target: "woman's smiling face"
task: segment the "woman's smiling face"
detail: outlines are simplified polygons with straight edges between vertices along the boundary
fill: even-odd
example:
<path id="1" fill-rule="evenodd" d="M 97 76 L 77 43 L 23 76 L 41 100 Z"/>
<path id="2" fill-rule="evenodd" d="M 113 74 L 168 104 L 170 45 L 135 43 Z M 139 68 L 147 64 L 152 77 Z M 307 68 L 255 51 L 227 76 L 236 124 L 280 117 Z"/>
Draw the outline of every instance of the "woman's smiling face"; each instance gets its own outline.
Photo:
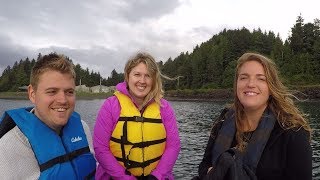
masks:
<path id="1" fill-rule="evenodd" d="M 153 81 L 151 75 L 148 70 L 146 64 L 145 64 L 142 62 L 130 70 L 132 71 L 129 73 L 128 80 L 129 91 L 131 95 L 132 95 L 138 105 L 140 105 L 143 103 L 144 99 L 150 92 L 152 88 L 152 85 Z"/>
<path id="2" fill-rule="evenodd" d="M 239 68 L 237 82 L 237 95 L 239 100 L 243 106 L 245 111 L 246 110 L 261 110 L 266 108 L 268 104 L 268 100 L 270 95 L 270 91 L 268 86 L 266 77 L 265 72 L 263 67 L 259 62 L 252 60 L 247 62 L 246 62 Z"/>

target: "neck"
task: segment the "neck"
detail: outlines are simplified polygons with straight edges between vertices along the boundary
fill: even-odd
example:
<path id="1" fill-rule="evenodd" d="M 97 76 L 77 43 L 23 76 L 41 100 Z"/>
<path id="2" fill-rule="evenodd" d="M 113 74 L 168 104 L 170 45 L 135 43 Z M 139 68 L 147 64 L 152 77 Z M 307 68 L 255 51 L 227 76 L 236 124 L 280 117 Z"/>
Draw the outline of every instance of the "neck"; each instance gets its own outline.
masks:
<path id="1" fill-rule="evenodd" d="M 262 116 L 265 109 L 266 108 L 260 108 L 262 109 L 254 110 L 244 110 L 245 115 L 244 119 L 245 121 L 244 126 L 243 128 L 244 132 L 253 131 L 256 129 L 260 121 Z"/>

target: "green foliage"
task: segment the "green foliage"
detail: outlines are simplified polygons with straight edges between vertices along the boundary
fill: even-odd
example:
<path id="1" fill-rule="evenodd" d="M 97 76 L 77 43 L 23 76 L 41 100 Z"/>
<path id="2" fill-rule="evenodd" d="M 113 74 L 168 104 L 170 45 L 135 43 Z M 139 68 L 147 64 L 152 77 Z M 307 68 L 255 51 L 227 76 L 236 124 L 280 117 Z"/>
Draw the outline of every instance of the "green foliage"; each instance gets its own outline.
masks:
<path id="1" fill-rule="evenodd" d="M 251 32 L 245 28 L 230 30 L 225 29 L 207 41 L 195 46 L 192 52 L 181 53 L 174 59 L 170 58 L 164 63 L 159 61 L 159 66 L 163 74 L 175 79 L 176 80 L 164 80 L 164 88 L 167 90 L 184 90 L 220 88 L 232 88 L 236 61 L 244 52 L 257 52 L 273 59 L 278 66 L 280 71 L 281 77 L 286 85 L 309 85 L 320 84 L 320 19 L 315 19 L 313 23 L 304 23 L 304 19 L 300 15 L 291 29 L 291 33 L 288 38 L 283 42 L 280 37 L 272 32 L 262 32 L 260 28 Z M 21 60 L 13 65 L 13 67 L 8 66 L 3 72 L 0 78 L 0 91 L 17 90 L 19 86 L 28 85 L 30 71 L 35 62 L 34 58 L 31 62 L 28 58 L 25 60 Z M 122 73 L 117 73 L 115 69 L 107 79 L 102 78 L 100 74 L 89 70 L 88 68 L 84 69 L 78 64 L 75 67 L 77 76 L 76 81 L 77 86 L 80 82 L 88 86 L 92 86 L 100 84 L 100 79 L 103 85 L 114 86 L 119 82 L 123 81 L 124 77 Z M 38 59 L 43 55 L 39 54 Z"/>
<path id="2" fill-rule="evenodd" d="M 173 59 L 169 58 L 161 67 L 162 72 L 173 77 L 182 76 L 179 82 L 175 81 L 165 82 L 165 90 L 184 89 L 203 89 L 232 88 L 234 79 L 234 72 L 236 65 L 236 61 L 244 52 L 258 52 L 274 60 L 277 65 L 283 80 L 287 85 L 294 84 L 305 85 L 320 84 L 320 20 L 315 18 L 314 23 L 305 23 L 301 15 L 297 17 L 296 23 L 291 29 L 292 33 L 284 43 L 280 37 L 272 32 L 262 32 L 260 28 L 251 32 L 245 28 L 230 30 L 225 29 L 207 41 L 195 46 L 192 53 L 182 53 L 177 57 Z"/>
<path id="3" fill-rule="evenodd" d="M 0 92 L 13 91 L 19 91 L 19 87 L 28 85 L 30 76 L 31 70 L 34 65 L 36 60 L 32 59 L 31 62 L 28 57 L 24 60 L 16 61 L 12 67 L 8 66 L 3 72 L 0 78 Z M 75 65 L 76 79 L 76 85 L 82 84 L 84 84 L 89 87 L 95 86 L 100 84 L 100 80 L 103 85 L 112 86 L 116 85 L 119 82 L 123 81 L 123 74 L 118 74 L 114 69 L 111 74 L 111 76 L 107 79 L 101 77 L 100 73 L 95 72 L 91 70 L 91 71 L 87 68 L 83 69 L 79 64 Z M 38 60 L 43 56 L 39 52 L 37 60 Z M 71 62 L 73 61 L 67 57 Z"/>

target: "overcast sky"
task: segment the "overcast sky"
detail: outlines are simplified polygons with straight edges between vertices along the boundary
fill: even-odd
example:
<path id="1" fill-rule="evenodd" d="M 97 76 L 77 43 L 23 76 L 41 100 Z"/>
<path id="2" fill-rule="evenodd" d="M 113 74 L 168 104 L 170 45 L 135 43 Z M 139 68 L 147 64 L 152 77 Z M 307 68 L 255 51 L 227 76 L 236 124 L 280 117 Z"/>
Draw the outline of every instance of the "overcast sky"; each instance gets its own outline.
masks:
<path id="1" fill-rule="evenodd" d="M 46 54 L 53 51 L 70 57 L 75 63 L 100 73 L 104 78 L 108 77 L 113 69 L 123 73 L 124 65 L 128 58 L 138 51 L 146 51 L 150 53 L 159 61 L 165 61 L 170 57 L 175 58 L 182 52 L 191 52 L 196 45 L 207 40 L 224 29 L 233 29 L 245 27 L 250 30 L 259 28 L 279 34 L 284 41 L 288 36 L 300 12 L 306 23 L 311 22 L 316 18 L 320 19 L 320 0 L 194 0 L 37 0 L 0 0 L 0 73 L 9 65 L 12 67 L 15 61 L 28 57 L 32 59 L 37 57 L 38 53 Z"/>

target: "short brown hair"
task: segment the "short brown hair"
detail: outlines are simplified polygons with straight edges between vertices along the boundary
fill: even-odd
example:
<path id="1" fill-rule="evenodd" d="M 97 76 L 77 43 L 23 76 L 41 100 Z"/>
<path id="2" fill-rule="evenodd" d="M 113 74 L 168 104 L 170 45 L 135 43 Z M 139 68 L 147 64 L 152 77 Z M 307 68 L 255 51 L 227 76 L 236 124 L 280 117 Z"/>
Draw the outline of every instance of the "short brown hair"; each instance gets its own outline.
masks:
<path id="1" fill-rule="evenodd" d="M 52 70 L 60 72 L 64 74 L 71 74 L 74 79 L 76 78 L 76 74 L 75 72 L 73 63 L 63 55 L 60 55 L 55 53 L 51 53 L 47 55 L 45 55 L 39 59 L 38 60 L 33 67 L 31 73 L 30 79 L 30 83 L 36 90 L 37 88 L 37 87 L 40 75 L 47 71 Z"/>

